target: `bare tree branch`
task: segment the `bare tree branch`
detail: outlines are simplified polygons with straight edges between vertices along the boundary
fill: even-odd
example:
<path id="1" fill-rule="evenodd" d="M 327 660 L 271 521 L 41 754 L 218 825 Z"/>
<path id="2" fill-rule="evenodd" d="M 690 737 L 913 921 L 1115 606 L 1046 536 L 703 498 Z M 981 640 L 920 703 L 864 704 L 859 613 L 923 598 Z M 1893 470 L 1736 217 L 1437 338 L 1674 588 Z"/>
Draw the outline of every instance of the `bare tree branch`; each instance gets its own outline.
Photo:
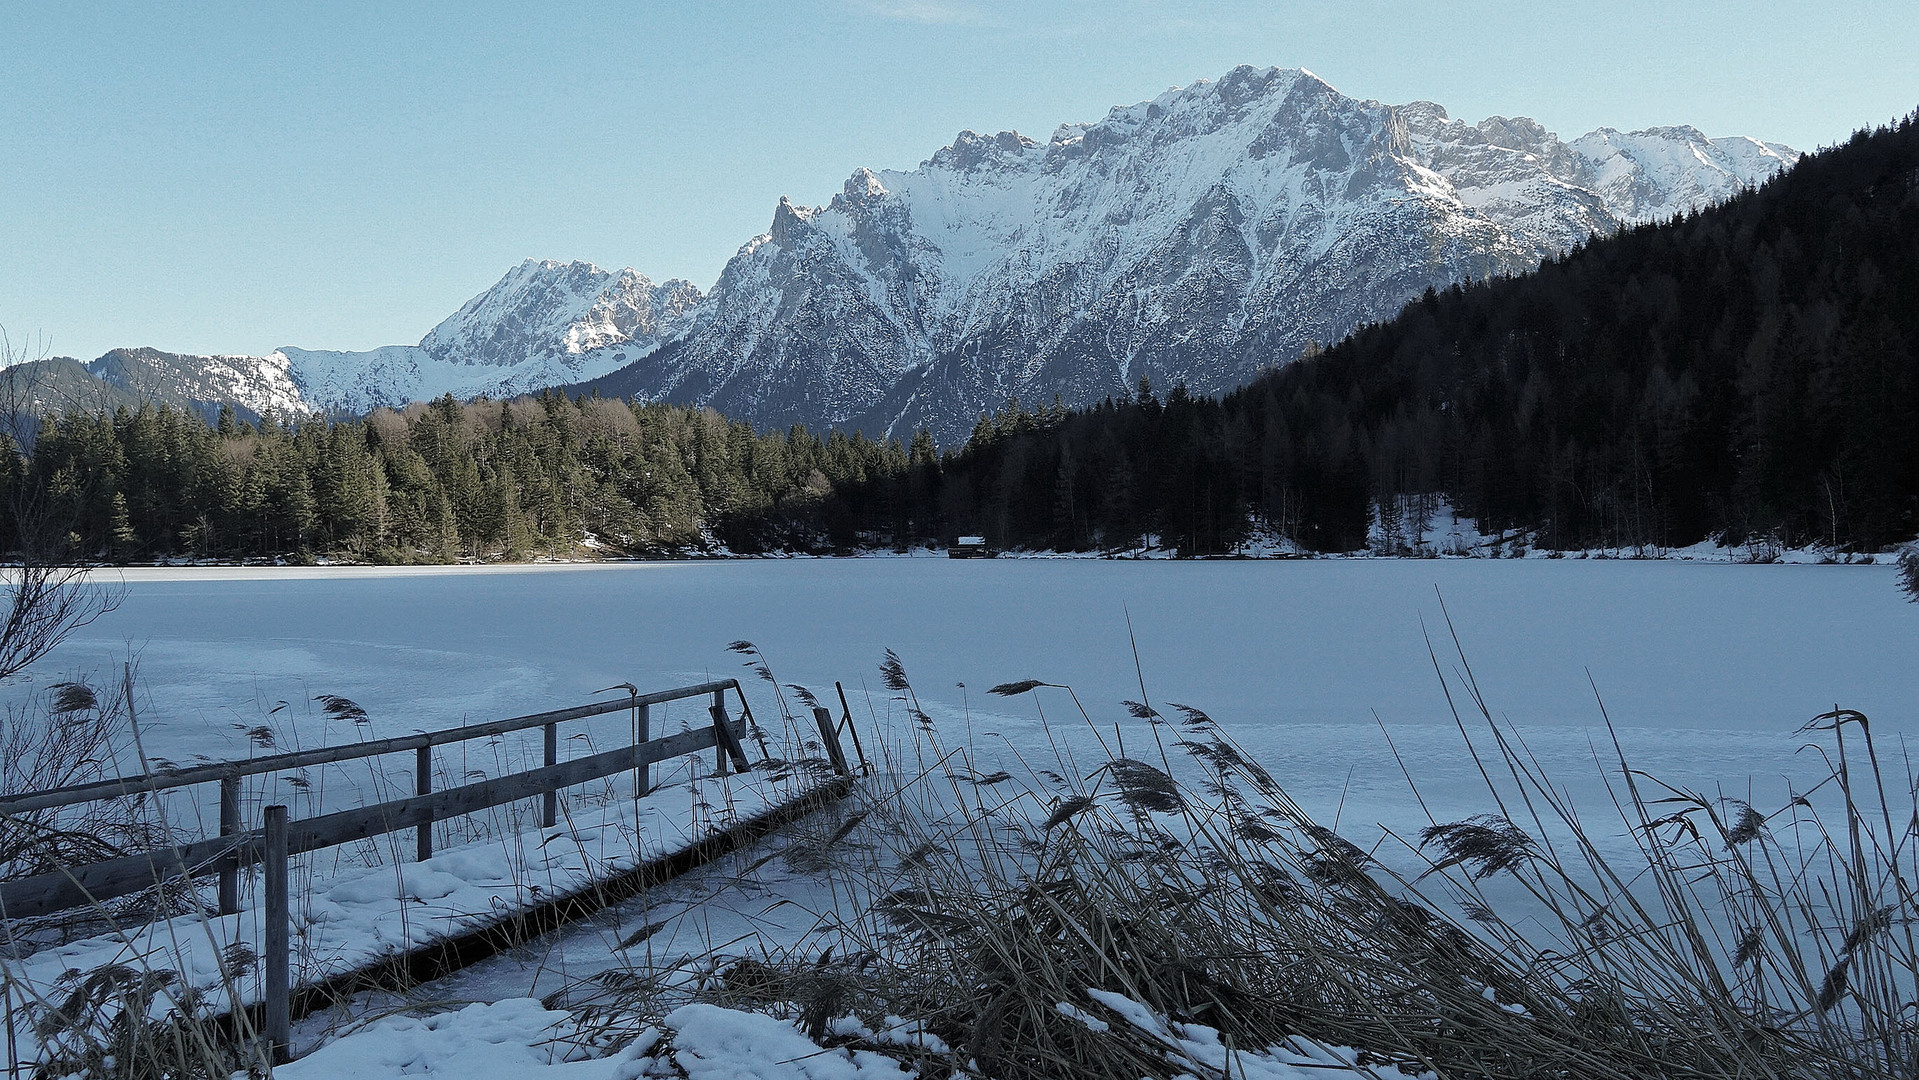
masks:
<path id="1" fill-rule="evenodd" d="M 8 597 L 0 605 L 0 681 L 12 676 L 41 658 L 74 631 L 117 606 L 120 593 L 97 583 L 73 558 L 68 543 L 74 510 L 51 499 L 32 474 L 30 455 L 48 404 L 41 371 L 28 365 L 43 358 L 15 345 L 0 327 L 0 453 L 5 459 L 5 507 L 15 544 L 15 564 L 3 571 Z"/>

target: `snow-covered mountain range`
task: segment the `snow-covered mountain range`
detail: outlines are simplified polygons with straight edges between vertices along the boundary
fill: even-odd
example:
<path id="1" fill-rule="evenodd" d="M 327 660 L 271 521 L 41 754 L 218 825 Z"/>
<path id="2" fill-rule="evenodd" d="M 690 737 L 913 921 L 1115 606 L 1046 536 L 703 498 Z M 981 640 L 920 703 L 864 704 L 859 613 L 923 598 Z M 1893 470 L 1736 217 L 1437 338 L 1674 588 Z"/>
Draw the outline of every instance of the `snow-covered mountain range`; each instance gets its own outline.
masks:
<path id="1" fill-rule="evenodd" d="M 1346 97 L 1308 71 L 1243 67 L 1082 124 L 1061 126 L 1044 143 L 1013 132 L 963 133 L 912 171 L 858 169 L 824 207 L 778 203 L 769 230 L 740 247 L 706 297 L 682 280 L 657 285 L 634 271 L 528 260 L 413 345 L 350 354 L 285 348 L 261 358 L 204 358 L 204 379 L 223 380 L 260 407 L 351 412 L 443 394 L 504 396 L 555 384 L 703 405 L 764 425 L 839 425 L 895 435 L 926 425 L 943 441 L 963 437 L 980 413 L 1020 400 L 1080 404 L 1125 391 L 1143 377 L 1208 393 L 1224 391 L 1364 322 L 1388 316 L 1427 287 L 1527 269 L 1595 233 L 1672 215 L 1727 197 L 1797 159 L 1794 149 L 1746 138 L 1711 139 L 1691 127 L 1596 131 L 1568 142 L 1523 117 L 1464 124 L 1430 101 L 1397 106 Z"/>
<path id="2" fill-rule="evenodd" d="M 632 269 L 610 272 L 584 262 L 561 263 L 528 259 L 429 332 L 420 343 L 349 352 L 282 347 L 263 356 L 175 354 L 149 348 L 117 349 L 85 366 L 97 378 L 139 398 L 187 406 L 212 416 L 223 405 L 233 405 L 243 417 L 274 413 L 284 417 L 310 414 L 359 415 L 376 408 L 451 394 L 463 399 L 478 396 L 503 397 L 595 379 L 629 364 L 684 332 L 702 296 L 697 288 L 679 279 L 657 285 Z"/>
<path id="3" fill-rule="evenodd" d="M 613 273 L 584 262 L 561 263 L 528 259 L 429 332 L 417 346 L 393 346 L 362 352 L 331 352 L 284 347 L 264 359 L 272 364 L 280 357 L 310 405 L 323 411 L 353 413 L 452 393 L 455 397 L 501 397 L 593 379 L 615 371 L 683 332 L 702 295 L 694 286 L 677 278 L 658 285 L 630 268 Z"/>

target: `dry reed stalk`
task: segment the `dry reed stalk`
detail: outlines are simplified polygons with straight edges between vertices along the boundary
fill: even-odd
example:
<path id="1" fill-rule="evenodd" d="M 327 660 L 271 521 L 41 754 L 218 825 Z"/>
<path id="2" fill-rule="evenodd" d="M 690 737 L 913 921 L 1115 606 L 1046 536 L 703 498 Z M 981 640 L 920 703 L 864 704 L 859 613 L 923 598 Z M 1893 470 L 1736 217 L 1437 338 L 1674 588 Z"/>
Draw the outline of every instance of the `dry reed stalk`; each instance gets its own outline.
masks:
<path id="1" fill-rule="evenodd" d="M 1240 1047 L 1279 1046 L 1296 1037 L 1366 1049 L 1367 1061 L 1456 1077 L 1541 1078 L 1911 1077 L 1919 1059 L 1913 883 L 1919 880 L 1919 784 L 1886 768 L 1863 716 L 1835 709 L 1807 733 L 1830 739 L 1830 777 L 1772 811 L 1668 787 L 1632 769 L 1615 737 L 1615 807 L 1632 856 L 1607 855 L 1600 826 L 1581 817 L 1513 728 L 1495 722 L 1461 649 L 1453 675 L 1435 665 L 1497 812 L 1430 826 L 1403 844 L 1404 870 L 1382 864 L 1310 818 L 1200 710 L 1170 704 L 1175 721 L 1146 705 L 1147 739 L 1085 771 L 1059 742 L 1056 760 L 981 773 L 972 746 L 946 747 L 913 693 L 900 658 L 889 652 L 881 676 L 910 721 L 880 746 L 884 768 L 853 818 L 813 844 L 834 882 L 835 905 L 803 941 L 712 964 L 697 993 L 726 1004 L 783 1010 L 831 1041 L 830 1015 L 856 1015 L 867 1033 L 907 1016 L 936 1038 L 944 1053 L 851 1034 L 841 1040 L 905 1058 L 922 1070 L 1011 1077 L 1167 1076 L 1189 1070 L 1156 1035 L 1119 1022 L 1098 995 L 1117 992 L 1169 1021 L 1215 1027 Z M 658 973 L 628 980 L 649 989 L 642 1013 L 672 997 Z M 1495 901 L 1484 887 L 1494 879 L 1518 883 L 1524 905 Z M 1031 695 L 1051 684 L 1029 679 L 994 687 L 1003 696 Z M 621 1014 L 618 992 L 595 997 L 602 1019 Z M 1476 746 L 1466 710 L 1491 740 Z M 1102 728 L 1080 707 L 1080 718 L 1104 745 Z"/>

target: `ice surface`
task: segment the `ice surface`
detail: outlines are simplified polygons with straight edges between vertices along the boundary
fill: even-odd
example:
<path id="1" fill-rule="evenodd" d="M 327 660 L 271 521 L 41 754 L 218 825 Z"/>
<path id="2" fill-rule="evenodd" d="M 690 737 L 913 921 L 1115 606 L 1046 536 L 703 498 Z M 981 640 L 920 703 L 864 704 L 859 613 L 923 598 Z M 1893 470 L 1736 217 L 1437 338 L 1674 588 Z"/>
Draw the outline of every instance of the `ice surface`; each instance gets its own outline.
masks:
<path id="1" fill-rule="evenodd" d="M 177 761 L 245 756 L 252 749 L 237 725 L 259 724 L 279 700 L 293 703 L 272 719 L 293 727 L 280 748 L 438 727 L 568 704 L 621 681 L 656 688 L 746 673 L 725 643 L 744 637 L 760 644 L 779 679 L 825 689 L 844 680 L 861 725 L 884 721 L 891 706 L 872 673 L 884 647 L 899 652 L 928 711 L 1026 745 L 1038 734 L 1029 704 L 984 696 L 984 687 L 1026 677 L 1073 685 L 1102 719 L 1145 730 L 1116 707 L 1140 693 L 1127 626 L 1135 633 L 1147 694 L 1204 708 L 1265 760 L 1315 813 L 1334 808 L 1347 783 L 1311 761 L 1352 766 L 1362 786 L 1380 742 L 1375 716 L 1399 739 L 1424 742 L 1422 763 L 1442 773 L 1460 760 L 1425 633 L 1449 653 L 1441 597 L 1491 704 L 1569 760 L 1591 762 L 1586 740 L 1600 721 L 1588 673 L 1630 744 L 1701 781 L 1777 771 L 1793 759 L 1795 727 L 1837 703 L 1872 715 L 1878 731 L 1909 731 L 1919 691 L 1919 608 L 1902 602 L 1890 566 L 1759 566 L 1628 560 L 1492 560 L 1148 562 L 906 559 L 728 561 L 481 569 L 180 569 L 124 571 L 125 601 L 34 670 L 40 682 L 116 669 L 131 650 L 138 662 L 150 753 Z M 365 706 L 373 721 L 363 733 L 324 717 L 308 702 L 317 693 L 341 694 Z M 586 729 L 613 733 L 627 722 L 616 716 Z"/>
<path id="2" fill-rule="evenodd" d="M 680 562 L 583 567 L 393 570 L 366 568 L 128 570 L 124 603 L 34 670 L 40 684 L 89 672 L 111 678 L 130 651 L 136 658 L 149 754 L 182 763 L 257 754 L 244 729 L 271 721 L 281 732 L 277 749 L 389 735 L 558 707 L 620 682 L 660 688 L 741 674 L 762 718 L 779 714 L 767 684 L 753 680 L 724 645 L 742 637 L 759 643 L 781 683 L 806 683 L 831 702 L 833 681 L 843 681 L 862 729 L 900 725 L 903 711 L 875 676 L 882 649 L 897 650 L 924 706 L 953 742 L 971 731 L 982 753 L 1052 754 L 1036 706 L 1056 721 L 1073 707 L 1059 690 L 1011 700 L 984 694 L 994 684 L 1028 678 L 1072 685 L 1103 729 L 1146 740 L 1154 730 L 1118 705 L 1140 696 L 1202 708 L 1268 768 L 1306 810 L 1368 846 L 1381 832 L 1425 825 L 1382 727 L 1437 815 L 1462 816 L 1490 808 L 1434 670 L 1458 671 L 1441 600 L 1492 709 L 1524 730 L 1530 748 L 1585 806 L 1606 806 L 1604 725 L 1595 686 L 1634 763 L 1676 784 L 1764 801 L 1820 767 L 1792 732 L 1835 704 L 1863 711 L 1886 736 L 1912 731 L 1919 692 L 1919 608 L 1902 602 L 1891 566 L 1748 565 L 1631 559 L 1188 561 L 870 559 Z M 348 696 L 371 714 L 364 730 L 326 717 L 310 700 L 320 693 Z M 328 806 L 366 786 L 407 782 L 403 761 L 392 775 L 348 774 L 329 781 Z M 580 723 L 600 746 L 628 735 L 623 715 Z M 491 755 L 535 752 L 509 743 L 454 766 L 494 768 Z M 655 725 L 678 725 L 692 708 L 661 709 Z"/>

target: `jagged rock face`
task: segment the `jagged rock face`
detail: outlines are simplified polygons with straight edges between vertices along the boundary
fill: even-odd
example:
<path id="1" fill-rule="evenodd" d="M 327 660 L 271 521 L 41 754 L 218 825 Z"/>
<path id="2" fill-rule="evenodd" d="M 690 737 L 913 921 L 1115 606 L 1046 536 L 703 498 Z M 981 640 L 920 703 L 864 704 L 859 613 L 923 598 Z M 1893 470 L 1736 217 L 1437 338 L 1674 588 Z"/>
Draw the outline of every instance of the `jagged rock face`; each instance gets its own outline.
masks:
<path id="1" fill-rule="evenodd" d="M 1333 341 L 1364 321 L 1386 317 L 1428 286 L 1528 269 L 1590 235 L 1722 199 L 1797 157 L 1789 148 L 1747 140 L 1709 140 L 1691 128 L 1596 133 L 1567 144 L 1526 118 L 1462 124 L 1431 103 L 1394 106 L 1348 98 L 1306 71 L 1242 68 L 1081 125 L 1062 126 L 1045 145 L 1012 132 L 962 135 L 912 172 L 858 170 L 826 207 L 778 206 L 771 229 L 739 250 L 679 342 L 604 383 L 609 390 L 707 405 L 766 424 L 853 425 L 878 434 L 929 425 L 944 442 L 964 436 L 977 414 L 1020 400 L 1082 404 L 1125 390 L 1143 377 L 1212 394 L 1241 384 L 1263 367 L 1292 361 L 1310 341 Z"/>
<path id="2" fill-rule="evenodd" d="M 845 227 L 842 236 L 814 224 L 823 211 L 795 207 L 782 200 L 768 234 L 753 241 L 728 264 L 714 290 L 734 299 L 717 307 L 702 307 L 688 333 L 652 376 L 660 382 L 644 396 L 659 396 L 668 383 L 686 398 L 771 426 L 829 416 L 851 416 L 873 405 L 911 365 L 930 358 L 912 350 L 926 335 L 896 323 L 921 307 L 912 259 L 895 258 L 894 246 L 914 244 L 902 209 L 893 205 L 878 205 L 874 212 L 831 216 L 828 228 Z M 861 176 L 846 185 L 852 193 Z"/>
<path id="3" fill-rule="evenodd" d="M 514 366 L 531 359 L 561 360 L 610 346 L 631 343 L 644 347 L 655 346 L 681 329 L 687 315 L 701 298 L 698 289 L 679 279 L 658 286 L 631 268 L 612 273 L 586 262 L 561 263 L 528 259 L 427 334 L 419 347 L 435 360 L 472 365 Z"/>

